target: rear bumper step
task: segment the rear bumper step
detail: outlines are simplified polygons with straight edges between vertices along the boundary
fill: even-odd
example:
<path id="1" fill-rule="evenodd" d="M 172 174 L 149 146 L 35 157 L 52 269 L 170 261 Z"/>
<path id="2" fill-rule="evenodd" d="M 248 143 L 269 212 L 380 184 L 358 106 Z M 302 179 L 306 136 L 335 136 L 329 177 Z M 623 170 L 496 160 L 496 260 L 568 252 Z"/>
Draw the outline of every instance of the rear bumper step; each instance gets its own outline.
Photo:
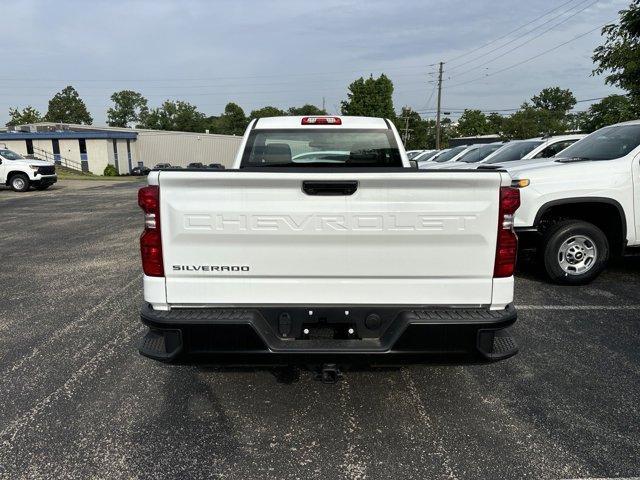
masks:
<path id="1" fill-rule="evenodd" d="M 250 309 L 222 308 L 175 308 L 170 311 L 155 311 L 146 303 L 141 310 L 141 321 L 150 328 L 140 345 L 140 354 L 157 360 L 168 361 L 189 357 L 201 359 L 208 355 L 215 363 L 252 364 L 285 364 L 324 361 L 359 362 L 391 364 L 454 360 L 457 356 L 462 361 L 498 361 L 517 354 L 517 345 L 506 329 L 516 321 L 516 309 L 511 305 L 500 311 L 477 308 L 379 307 L 274 307 Z"/>

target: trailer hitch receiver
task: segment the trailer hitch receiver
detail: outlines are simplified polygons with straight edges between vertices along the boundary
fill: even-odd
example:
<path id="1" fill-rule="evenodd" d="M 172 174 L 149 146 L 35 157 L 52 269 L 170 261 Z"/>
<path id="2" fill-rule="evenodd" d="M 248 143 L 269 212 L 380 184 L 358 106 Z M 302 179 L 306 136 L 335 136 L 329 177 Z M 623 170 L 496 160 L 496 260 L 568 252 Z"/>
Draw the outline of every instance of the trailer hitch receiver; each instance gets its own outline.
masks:
<path id="1" fill-rule="evenodd" d="M 342 372 L 336 364 L 324 364 L 316 371 L 315 378 L 323 383 L 328 384 L 334 384 L 341 380 L 343 376 Z"/>

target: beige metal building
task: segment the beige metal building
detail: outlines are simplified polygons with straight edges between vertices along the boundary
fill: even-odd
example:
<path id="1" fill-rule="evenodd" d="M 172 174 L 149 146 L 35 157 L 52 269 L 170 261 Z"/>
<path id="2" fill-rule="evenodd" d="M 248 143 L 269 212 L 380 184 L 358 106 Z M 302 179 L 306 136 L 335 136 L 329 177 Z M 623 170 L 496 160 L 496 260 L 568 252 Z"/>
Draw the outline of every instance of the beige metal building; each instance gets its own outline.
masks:
<path id="1" fill-rule="evenodd" d="M 229 168 L 232 164 L 241 143 L 242 137 L 238 136 L 181 132 L 146 130 L 137 129 L 136 150 L 137 158 L 147 166 L 151 166 L 157 163 L 170 163 L 174 165 L 185 167 L 189 162 L 200 162 L 205 164 L 220 163 Z"/>
<path id="2" fill-rule="evenodd" d="M 47 159 L 78 170 L 89 171 L 97 175 L 102 175 L 107 165 L 114 165 L 120 174 L 128 174 L 134 166 L 146 166 L 151 168 L 158 163 L 168 163 L 172 165 L 185 167 L 191 162 L 200 162 L 206 164 L 219 163 L 228 168 L 232 163 L 241 142 L 241 137 L 235 136 L 210 134 L 107 127 L 42 122 L 14 127 L 0 133 L 0 143 L 10 149 L 22 154 Z"/>

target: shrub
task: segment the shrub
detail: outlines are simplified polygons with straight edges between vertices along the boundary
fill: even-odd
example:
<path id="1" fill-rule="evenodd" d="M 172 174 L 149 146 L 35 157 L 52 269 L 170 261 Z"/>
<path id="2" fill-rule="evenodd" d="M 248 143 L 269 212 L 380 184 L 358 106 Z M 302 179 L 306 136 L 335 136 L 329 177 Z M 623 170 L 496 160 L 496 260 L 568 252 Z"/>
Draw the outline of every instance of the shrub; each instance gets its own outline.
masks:
<path id="1" fill-rule="evenodd" d="M 107 165 L 104 170 L 103 174 L 105 175 L 103 176 L 118 176 L 118 173 L 114 165 Z"/>

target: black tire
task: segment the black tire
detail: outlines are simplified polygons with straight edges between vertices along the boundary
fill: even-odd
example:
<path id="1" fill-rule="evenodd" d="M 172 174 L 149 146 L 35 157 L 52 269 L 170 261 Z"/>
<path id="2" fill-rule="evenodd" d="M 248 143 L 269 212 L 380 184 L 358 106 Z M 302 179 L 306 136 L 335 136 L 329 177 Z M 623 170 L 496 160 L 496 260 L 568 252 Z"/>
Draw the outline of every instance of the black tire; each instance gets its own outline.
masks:
<path id="1" fill-rule="evenodd" d="M 587 284 L 596 278 L 607 265 L 610 253 L 609 242 L 602 230 L 590 223 L 578 220 L 567 220 L 558 223 L 549 228 L 544 235 L 540 251 L 544 268 L 549 278 L 555 283 L 567 285 L 576 285 Z M 561 252 L 563 245 L 575 244 L 577 236 L 580 245 L 593 246 L 594 258 L 586 266 L 582 273 L 573 266 L 568 259 L 575 261 L 577 256 L 581 261 L 585 256 L 583 247 L 577 246 L 578 251 L 574 253 L 572 257 Z M 565 260 L 565 269 L 561 264 L 561 260 Z"/>
<path id="2" fill-rule="evenodd" d="M 50 184 L 45 184 L 47 185 L 37 185 L 34 187 L 35 189 L 40 191 L 45 190 L 51 186 Z"/>
<path id="3" fill-rule="evenodd" d="M 24 192 L 28 190 L 30 186 L 29 178 L 26 174 L 20 173 L 12 175 L 9 181 L 9 185 L 14 191 L 19 192 Z"/>

